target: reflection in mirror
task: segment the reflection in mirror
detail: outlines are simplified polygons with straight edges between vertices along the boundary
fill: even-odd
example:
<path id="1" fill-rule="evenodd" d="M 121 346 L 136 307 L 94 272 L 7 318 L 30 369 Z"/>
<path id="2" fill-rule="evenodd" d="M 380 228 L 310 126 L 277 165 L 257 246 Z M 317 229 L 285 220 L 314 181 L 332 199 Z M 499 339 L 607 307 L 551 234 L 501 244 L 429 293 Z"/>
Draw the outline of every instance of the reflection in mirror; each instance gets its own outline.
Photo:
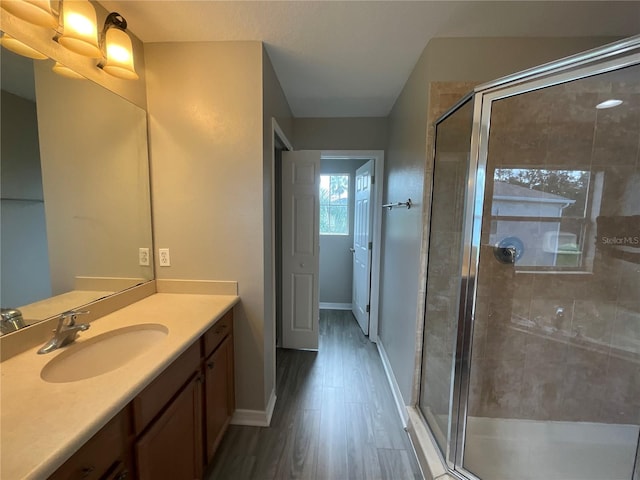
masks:
<path id="1" fill-rule="evenodd" d="M 52 72 L 53 60 L 29 60 L 3 49 L 1 56 L 1 137 L 1 286 L 0 301 L 3 309 L 20 309 L 25 324 L 29 325 L 151 279 L 154 271 L 150 265 L 139 265 L 138 248 L 152 248 L 146 120 L 145 111 L 106 89 L 87 80 L 66 78 Z"/>

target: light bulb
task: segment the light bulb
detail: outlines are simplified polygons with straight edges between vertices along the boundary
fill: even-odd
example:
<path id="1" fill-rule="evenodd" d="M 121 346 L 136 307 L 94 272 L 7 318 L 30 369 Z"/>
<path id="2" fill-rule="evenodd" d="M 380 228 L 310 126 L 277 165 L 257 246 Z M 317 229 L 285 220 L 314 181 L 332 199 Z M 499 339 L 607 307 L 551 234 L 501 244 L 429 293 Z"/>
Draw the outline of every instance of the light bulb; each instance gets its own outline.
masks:
<path id="1" fill-rule="evenodd" d="M 88 0 L 65 0 L 62 9 L 62 23 L 63 33 L 58 39 L 59 43 L 73 52 L 92 58 L 101 58 L 101 53 L 98 44 L 98 37 L 96 15 L 95 9 Z"/>
<path id="2" fill-rule="evenodd" d="M 107 29 L 105 36 L 105 45 L 106 59 L 102 65 L 103 70 L 111 75 L 124 79 L 139 79 L 136 71 L 135 73 L 132 43 L 130 38 L 126 32 L 116 27 L 112 27 Z"/>
<path id="3" fill-rule="evenodd" d="M 86 78 L 84 77 L 65 65 L 55 61 L 55 65 L 51 68 L 54 72 L 64 77 L 72 79 L 79 79 L 83 80 Z"/>
<path id="4" fill-rule="evenodd" d="M 1 6 L 10 13 L 21 19 L 36 25 L 53 28 L 57 27 L 57 19 L 53 14 L 49 0 L 2 0 Z"/>
<path id="5" fill-rule="evenodd" d="M 4 33 L 0 40 L 0 44 L 4 47 L 13 52 L 22 56 L 38 60 L 43 60 L 48 58 L 47 56 L 29 46 L 18 40 L 8 34 Z"/>

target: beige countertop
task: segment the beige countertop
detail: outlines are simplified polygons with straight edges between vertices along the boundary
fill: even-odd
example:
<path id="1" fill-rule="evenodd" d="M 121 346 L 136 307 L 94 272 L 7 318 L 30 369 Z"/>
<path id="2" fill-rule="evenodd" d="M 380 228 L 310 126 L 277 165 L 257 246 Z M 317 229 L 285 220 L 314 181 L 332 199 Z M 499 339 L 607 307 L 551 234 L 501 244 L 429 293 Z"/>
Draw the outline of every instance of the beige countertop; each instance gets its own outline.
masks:
<path id="1" fill-rule="evenodd" d="M 204 295 L 157 293 L 92 322 L 90 329 L 79 334 L 76 342 L 81 343 L 108 331 L 126 326 L 147 323 L 158 323 L 168 327 L 168 335 L 160 342 L 119 368 L 95 377 L 67 383 L 48 383 L 41 378 L 40 372 L 47 363 L 65 350 L 64 348 L 45 355 L 36 355 L 37 346 L 0 363 L 0 478 L 10 480 L 47 478 L 188 347 L 240 299 L 235 295 Z"/>

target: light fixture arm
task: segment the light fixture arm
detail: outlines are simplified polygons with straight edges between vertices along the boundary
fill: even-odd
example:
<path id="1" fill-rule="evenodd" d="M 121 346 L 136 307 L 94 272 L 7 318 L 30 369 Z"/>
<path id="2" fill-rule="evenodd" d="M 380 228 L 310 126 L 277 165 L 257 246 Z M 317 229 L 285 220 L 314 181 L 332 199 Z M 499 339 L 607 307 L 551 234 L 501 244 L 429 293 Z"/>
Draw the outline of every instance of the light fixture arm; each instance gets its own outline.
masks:
<path id="1" fill-rule="evenodd" d="M 122 30 L 127 30 L 127 21 L 123 16 L 116 12 L 111 12 L 106 18 L 104 23 L 103 34 L 109 28 L 113 26 L 121 29 Z"/>
<path id="2" fill-rule="evenodd" d="M 134 67 L 133 48 L 131 39 L 127 31 L 127 22 L 125 18 L 117 12 L 111 12 L 105 19 L 104 26 L 99 36 L 99 45 L 102 55 L 101 59 L 97 66 L 111 75 L 124 79 L 137 79 L 138 77 Z"/>

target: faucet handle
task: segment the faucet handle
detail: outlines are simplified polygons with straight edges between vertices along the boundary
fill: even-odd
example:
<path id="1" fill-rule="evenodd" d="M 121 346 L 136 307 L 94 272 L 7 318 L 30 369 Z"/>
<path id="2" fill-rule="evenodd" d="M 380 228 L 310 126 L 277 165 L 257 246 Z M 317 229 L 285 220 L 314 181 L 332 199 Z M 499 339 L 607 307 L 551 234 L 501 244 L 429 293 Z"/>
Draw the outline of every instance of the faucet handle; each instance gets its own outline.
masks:
<path id="1" fill-rule="evenodd" d="M 59 326 L 60 327 L 64 325 L 71 326 L 75 325 L 75 322 L 77 315 L 83 315 L 91 313 L 87 310 L 71 310 L 64 312 L 60 315 Z"/>

